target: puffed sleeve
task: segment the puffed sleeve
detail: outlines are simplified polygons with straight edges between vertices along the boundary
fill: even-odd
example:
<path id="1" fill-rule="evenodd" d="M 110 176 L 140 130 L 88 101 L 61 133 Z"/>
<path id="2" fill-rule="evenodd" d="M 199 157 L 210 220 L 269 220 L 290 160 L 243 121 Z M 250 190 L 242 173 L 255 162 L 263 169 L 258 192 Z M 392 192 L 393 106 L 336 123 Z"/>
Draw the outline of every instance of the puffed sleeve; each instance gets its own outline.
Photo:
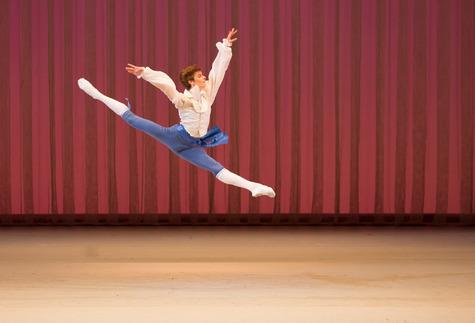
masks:
<path id="1" fill-rule="evenodd" d="M 224 78 L 225 74 L 230 62 L 232 55 L 231 43 L 226 40 L 228 39 L 223 39 L 223 42 L 217 42 L 216 46 L 218 50 L 217 56 L 213 62 L 211 70 L 208 77 L 208 82 L 210 97 L 210 105 L 214 102 L 219 88 Z"/>
<path id="2" fill-rule="evenodd" d="M 177 91 L 176 86 L 173 80 L 165 73 L 161 71 L 155 71 L 148 67 L 147 66 L 144 70 L 137 78 L 142 78 L 146 81 L 150 83 L 162 91 L 175 106 L 177 109 L 181 108 L 186 107 L 191 105 L 189 101 L 184 94 Z"/>

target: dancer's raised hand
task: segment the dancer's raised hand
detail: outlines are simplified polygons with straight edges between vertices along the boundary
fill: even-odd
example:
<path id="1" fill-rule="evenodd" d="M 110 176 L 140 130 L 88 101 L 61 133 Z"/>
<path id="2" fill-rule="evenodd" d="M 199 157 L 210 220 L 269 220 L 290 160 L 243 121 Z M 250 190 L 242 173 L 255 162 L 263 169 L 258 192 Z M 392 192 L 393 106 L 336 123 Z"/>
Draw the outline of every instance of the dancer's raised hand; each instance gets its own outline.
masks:
<path id="1" fill-rule="evenodd" d="M 144 67 L 139 67 L 129 63 L 125 68 L 127 72 L 136 76 L 137 76 L 141 75 L 144 70 Z"/>
<path id="2" fill-rule="evenodd" d="M 236 35 L 237 31 L 238 30 L 233 27 L 229 32 L 227 38 L 226 38 L 228 42 L 232 45 L 232 43 L 236 41 L 238 39 L 236 38 L 232 38 Z"/>

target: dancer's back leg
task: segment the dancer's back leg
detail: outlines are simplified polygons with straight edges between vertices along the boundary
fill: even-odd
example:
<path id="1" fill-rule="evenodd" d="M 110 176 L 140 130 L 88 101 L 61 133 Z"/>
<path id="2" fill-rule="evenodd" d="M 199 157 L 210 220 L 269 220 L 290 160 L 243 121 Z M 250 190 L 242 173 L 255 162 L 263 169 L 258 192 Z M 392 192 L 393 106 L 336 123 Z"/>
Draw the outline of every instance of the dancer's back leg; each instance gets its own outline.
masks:
<path id="1" fill-rule="evenodd" d="M 275 193 L 272 188 L 259 183 L 250 181 L 232 172 L 225 168 L 218 162 L 207 154 L 203 148 L 199 147 L 194 147 L 183 150 L 177 153 L 180 157 L 199 167 L 207 170 L 214 174 L 215 177 L 220 181 L 226 184 L 240 187 L 249 190 L 254 197 L 265 195 L 271 197 L 275 197 Z"/>
<path id="2" fill-rule="evenodd" d="M 218 162 L 206 153 L 204 149 L 200 147 L 193 147 L 177 152 L 177 155 L 196 166 L 209 171 L 216 176 L 224 167 Z"/>

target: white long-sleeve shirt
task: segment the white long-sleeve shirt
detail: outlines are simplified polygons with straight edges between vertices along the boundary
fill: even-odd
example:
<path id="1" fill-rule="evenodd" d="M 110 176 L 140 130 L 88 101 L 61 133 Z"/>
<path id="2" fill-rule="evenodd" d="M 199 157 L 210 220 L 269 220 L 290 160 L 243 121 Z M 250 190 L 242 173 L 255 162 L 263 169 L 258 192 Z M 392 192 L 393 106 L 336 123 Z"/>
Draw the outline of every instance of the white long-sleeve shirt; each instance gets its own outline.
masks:
<path id="1" fill-rule="evenodd" d="M 216 42 L 218 53 L 212 65 L 205 88 L 201 90 L 195 85 L 190 90 L 186 90 L 182 93 L 178 92 L 175 84 L 171 78 L 163 72 L 159 71 L 154 71 L 147 66 L 138 78 L 142 78 L 158 88 L 165 94 L 178 110 L 181 123 L 192 137 L 203 137 L 207 132 L 210 120 L 211 108 L 230 62 L 232 55 L 231 44 L 225 38 L 222 42 Z"/>

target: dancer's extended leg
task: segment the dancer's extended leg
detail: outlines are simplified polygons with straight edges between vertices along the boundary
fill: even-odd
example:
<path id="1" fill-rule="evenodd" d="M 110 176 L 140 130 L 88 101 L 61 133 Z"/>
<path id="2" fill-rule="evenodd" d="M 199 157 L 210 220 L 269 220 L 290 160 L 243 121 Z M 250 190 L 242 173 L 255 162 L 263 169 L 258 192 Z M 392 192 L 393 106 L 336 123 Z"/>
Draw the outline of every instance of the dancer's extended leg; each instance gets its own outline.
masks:
<path id="1" fill-rule="evenodd" d="M 90 82 L 83 78 L 78 80 L 78 86 L 85 92 L 93 98 L 98 100 L 102 102 L 108 106 L 111 110 L 120 116 L 122 116 L 125 112 L 129 110 L 126 105 L 118 101 L 104 95 L 93 86 Z"/>
<path id="2" fill-rule="evenodd" d="M 79 86 L 79 87 L 90 96 L 102 102 L 114 112 L 123 118 L 123 120 L 131 126 L 148 134 L 169 147 L 171 146 L 174 136 L 170 133 L 169 129 L 149 120 L 140 117 L 131 112 L 128 107 L 124 104 L 103 94 L 98 90 L 88 81 L 82 78 L 77 81 Z"/>

